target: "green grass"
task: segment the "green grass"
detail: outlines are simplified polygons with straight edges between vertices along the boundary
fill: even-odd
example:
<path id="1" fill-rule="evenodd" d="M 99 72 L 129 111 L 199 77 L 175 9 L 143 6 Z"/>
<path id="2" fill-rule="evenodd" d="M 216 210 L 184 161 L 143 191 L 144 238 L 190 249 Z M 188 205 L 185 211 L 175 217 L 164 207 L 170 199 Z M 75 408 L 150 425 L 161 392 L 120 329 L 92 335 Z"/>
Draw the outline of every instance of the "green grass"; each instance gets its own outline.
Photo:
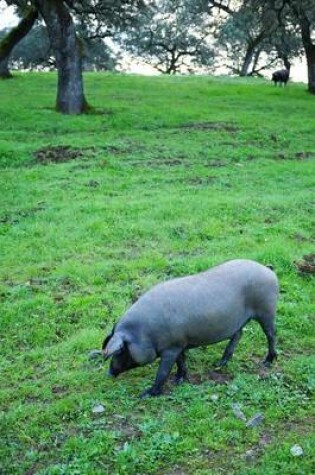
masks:
<path id="1" fill-rule="evenodd" d="M 299 274 L 295 263 L 314 250 L 315 98 L 305 93 L 305 86 L 291 84 L 286 88 L 275 88 L 267 81 L 198 77 L 144 77 L 89 73 L 85 78 L 87 99 L 95 107 L 94 114 L 75 117 L 63 116 L 54 112 L 56 77 L 52 74 L 24 74 L 11 81 L 0 81 L 0 260 L 0 355 L 0 474 L 74 475 L 167 474 L 309 475 L 314 471 L 315 376 L 314 277 Z M 257 325 L 250 323 L 227 371 L 228 384 L 218 385 L 208 376 L 225 345 L 221 344 L 189 352 L 190 379 L 201 384 L 168 385 L 164 396 L 143 401 L 137 398 L 155 377 L 156 364 L 132 371 L 113 381 L 105 377 L 107 363 L 88 360 L 89 349 L 98 348 L 112 325 L 139 295 L 158 282 L 202 270 L 231 258 L 251 258 L 275 267 L 282 289 L 277 318 L 279 361 L 265 374 L 258 365 L 267 349 L 264 337 Z M 62 163 L 37 163 L 36 154 L 44 160 L 52 147 L 71 147 L 76 158 Z M 262 424 L 250 430 L 233 414 L 231 403 L 238 403 L 248 418 L 260 411 L 265 416 Z M 289 449 L 297 443 L 303 447 L 303 457 L 293 457 Z M 102 403 L 106 411 L 98 417 L 92 414 L 94 405 Z M 69 153 L 69 149 L 51 149 L 55 156 Z"/>

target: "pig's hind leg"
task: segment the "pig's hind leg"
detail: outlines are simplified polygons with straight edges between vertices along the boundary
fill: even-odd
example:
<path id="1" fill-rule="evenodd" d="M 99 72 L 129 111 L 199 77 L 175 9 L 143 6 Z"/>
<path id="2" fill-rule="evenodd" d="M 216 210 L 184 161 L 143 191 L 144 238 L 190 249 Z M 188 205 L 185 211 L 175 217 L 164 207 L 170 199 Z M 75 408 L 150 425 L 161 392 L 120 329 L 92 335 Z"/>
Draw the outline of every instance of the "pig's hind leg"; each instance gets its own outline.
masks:
<path id="1" fill-rule="evenodd" d="M 266 336 L 268 344 L 268 352 L 266 357 L 263 362 L 264 367 L 270 367 L 274 359 L 277 358 L 276 345 L 276 330 L 274 321 L 274 317 L 270 318 L 264 318 L 258 319 L 259 322 Z"/>
<path id="2" fill-rule="evenodd" d="M 175 375 L 173 381 L 176 384 L 180 384 L 184 382 L 184 381 L 188 381 L 187 372 L 186 360 L 186 356 L 184 351 L 182 351 L 176 360 L 177 370 Z"/>
<path id="3" fill-rule="evenodd" d="M 241 338 L 242 334 L 242 329 L 240 329 L 233 335 L 224 351 L 223 355 L 221 359 L 216 365 L 217 369 L 218 368 L 225 366 L 231 358 Z"/>

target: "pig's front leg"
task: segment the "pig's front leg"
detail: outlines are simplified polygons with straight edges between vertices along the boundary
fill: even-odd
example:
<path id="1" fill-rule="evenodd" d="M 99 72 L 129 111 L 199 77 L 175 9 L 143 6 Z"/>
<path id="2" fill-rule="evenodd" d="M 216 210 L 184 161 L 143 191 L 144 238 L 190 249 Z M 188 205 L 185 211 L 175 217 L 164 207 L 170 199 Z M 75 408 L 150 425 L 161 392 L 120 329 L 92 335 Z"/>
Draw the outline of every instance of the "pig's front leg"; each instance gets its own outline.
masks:
<path id="1" fill-rule="evenodd" d="M 152 387 L 143 392 L 140 397 L 143 398 L 150 396 L 158 396 L 162 394 L 163 387 L 169 375 L 174 364 L 181 353 L 183 348 L 175 348 L 171 348 L 166 350 L 162 353 L 158 370 L 156 378 L 154 383 Z"/>

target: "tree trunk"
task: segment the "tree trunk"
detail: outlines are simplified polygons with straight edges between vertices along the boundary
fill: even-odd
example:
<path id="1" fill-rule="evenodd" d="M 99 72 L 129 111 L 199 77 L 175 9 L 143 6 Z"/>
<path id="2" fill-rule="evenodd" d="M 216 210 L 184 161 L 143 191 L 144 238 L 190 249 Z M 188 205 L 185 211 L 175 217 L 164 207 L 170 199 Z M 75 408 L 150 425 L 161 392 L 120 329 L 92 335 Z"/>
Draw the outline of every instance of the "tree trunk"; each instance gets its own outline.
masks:
<path id="1" fill-rule="evenodd" d="M 7 78 L 11 78 L 12 76 L 9 69 L 9 61 L 11 53 L 14 48 L 28 33 L 32 28 L 35 21 L 38 17 L 38 13 L 36 9 L 31 8 L 28 14 L 21 20 L 19 24 L 15 27 L 4 37 L 0 43 L 0 78 L 6 79 Z"/>
<path id="2" fill-rule="evenodd" d="M 254 51 L 254 47 L 251 43 L 250 45 L 248 45 L 243 63 L 241 68 L 240 75 L 241 76 L 248 76 L 249 74 L 249 68 L 251 63 L 253 59 Z"/>
<path id="3" fill-rule="evenodd" d="M 313 94 L 315 94 L 315 45 L 312 41 L 312 33 L 310 21 L 306 15 L 303 11 L 295 10 L 295 12 L 299 17 L 299 21 L 301 29 L 302 40 L 306 56 L 307 61 L 308 73 L 308 91 Z"/>
<path id="4" fill-rule="evenodd" d="M 308 91 L 313 94 L 315 94 L 315 45 L 310 45 L 306 50 L 306 54 L 308 70 Z"/>
<path id="5" fill-rule="evenodd" d="M 52 47 L 56 60 L 56 64 L 58 72 L 58 84 L 56 104 L 56 109 L 65 114 L 79 114 L 88 110 L 88 105 L 84 96 L 82 70 L 82 57 L 81 46 L 75 32 L 75 27 L 71 15 L 62 0 L 37 0 L 36 4 L 46 24 Z"/>
<path id="6" fill-rule="evenodd" d="M 255 52 L 255 54 L 253 56 L 253 62 L 251 70 L 252 71 L 248 74 L 251 76 L 252 76 L 256 73 L 257 73 L 256 67 L 257 67 L 259 61 L 260 55 L 262 51 L 261 49 L 257 49 Z"/>
<path id="7" fill-rule="evenodd" d="M 284 54 L 283 56 L 282 54 L 282 58 L 285 68 L 289 71 L 290 71 L 291 65 L 291 63 L 288 57 L 288 55 Z"/>

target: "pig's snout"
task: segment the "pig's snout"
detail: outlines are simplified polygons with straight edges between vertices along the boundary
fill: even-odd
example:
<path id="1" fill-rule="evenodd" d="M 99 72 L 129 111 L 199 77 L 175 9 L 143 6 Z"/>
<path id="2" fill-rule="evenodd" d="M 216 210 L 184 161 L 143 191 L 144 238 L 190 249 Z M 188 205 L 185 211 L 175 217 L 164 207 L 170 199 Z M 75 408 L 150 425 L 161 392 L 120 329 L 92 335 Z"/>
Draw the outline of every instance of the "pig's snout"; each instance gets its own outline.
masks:
<path id="1" fill-rule="evenodd" d="M 114 371 L 112 368 L 109 368 L 107 374 L 108 377 L 115 378 L 119 375 L 119 373 Z"/>

